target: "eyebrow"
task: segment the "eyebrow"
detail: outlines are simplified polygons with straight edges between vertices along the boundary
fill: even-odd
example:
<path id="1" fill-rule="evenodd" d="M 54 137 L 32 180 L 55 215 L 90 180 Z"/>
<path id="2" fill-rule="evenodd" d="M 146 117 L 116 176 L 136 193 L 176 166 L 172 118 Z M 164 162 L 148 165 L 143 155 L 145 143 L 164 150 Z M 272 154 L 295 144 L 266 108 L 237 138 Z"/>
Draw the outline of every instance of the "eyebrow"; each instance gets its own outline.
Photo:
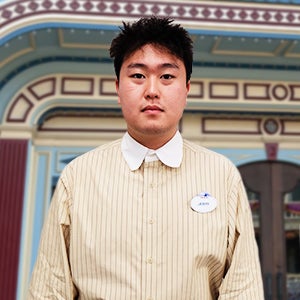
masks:
<path id="1" fill-rule="evenodd" d="M 179 69 L 179 66 L 177 64 L 173 63 L 164 63 L 157 66 L 159 67 L 157 68 L 161 69 L 172 68 Z M 148 69 L 148 66 L 146 64 L 140 63 L 132 63 L 127 66 L 128 70 L 129 69 L 137 68 Z"/>

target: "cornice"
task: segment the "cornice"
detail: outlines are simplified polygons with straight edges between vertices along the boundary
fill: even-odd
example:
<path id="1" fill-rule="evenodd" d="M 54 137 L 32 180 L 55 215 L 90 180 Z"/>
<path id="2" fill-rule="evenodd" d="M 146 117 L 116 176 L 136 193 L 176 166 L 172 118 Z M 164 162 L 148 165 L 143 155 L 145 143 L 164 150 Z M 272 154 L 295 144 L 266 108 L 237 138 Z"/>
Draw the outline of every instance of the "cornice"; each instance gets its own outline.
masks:
<path id="1" fill-rule="evenodd" d="M 196 28 L 199 24 L 216 27 L 227 26 L 244 26 L 259 29 L 263 28 L 274 31 L 279 28 L 289 28 L 289 30 L 300 27 L 300 8 L 290 5 L 263 5 L 255 3 L 249 4 L 244 4 L 220 1 L 179 1 L 175 2 L 163 1 L 113 1 L 83 0 L 24 0 L 11 2 L 4 1 L 0 7 L 0 35 L 8 33 L 22 26 L 44 22 L 86 23 L 93 24 L 112 24 L 116 25 L 116 21 L 135 19 L 144 16 L 156 15 L 169 16 L 183 23 Z"/>

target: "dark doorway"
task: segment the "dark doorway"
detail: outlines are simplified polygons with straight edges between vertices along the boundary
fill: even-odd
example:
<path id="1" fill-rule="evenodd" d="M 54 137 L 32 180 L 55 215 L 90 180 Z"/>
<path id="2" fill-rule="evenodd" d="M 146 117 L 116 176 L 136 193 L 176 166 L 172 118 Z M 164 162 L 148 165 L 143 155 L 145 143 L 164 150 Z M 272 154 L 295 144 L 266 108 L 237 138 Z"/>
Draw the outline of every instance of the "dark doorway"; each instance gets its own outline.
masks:
<path id="1" fill-rule="evenodd" d="M 300 285 L 300 252 L 299 254 L 300 242 L 300 166 L 288 163 L 275 161 L 264 161 L 244 165 L 239 167 L 243 179 L 248 193 L 249 199 L 253 213 L 253 217 L 257 240 L 259 246 L 265 293 L 265 300 L 285 300 L 300 299 L 300 286 L 298 292 L 296 287 Z"/>

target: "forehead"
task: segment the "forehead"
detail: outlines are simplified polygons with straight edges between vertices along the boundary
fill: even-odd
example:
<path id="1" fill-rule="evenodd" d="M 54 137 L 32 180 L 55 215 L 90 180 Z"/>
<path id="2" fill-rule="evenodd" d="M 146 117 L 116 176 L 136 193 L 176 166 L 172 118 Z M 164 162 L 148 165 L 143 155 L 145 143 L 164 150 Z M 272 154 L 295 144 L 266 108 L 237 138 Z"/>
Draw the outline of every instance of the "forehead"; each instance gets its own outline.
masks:
<path id="1" fill-rule="evenodd" d="M 173 54 L 166 48 L 162 46 L 153 44 L 147 44 L 142 47 L 136 50 L 126 57 L 124 58 L 123 65 L 126 65 L 125 66 L 130 62 L 138 62 L 143 61 L 143 63 L 163 63 L 170 62 L 175 63 L 179 66 L 183 65 L 183 64 L 182 60 L 177 57 L 177 56 Z"/>

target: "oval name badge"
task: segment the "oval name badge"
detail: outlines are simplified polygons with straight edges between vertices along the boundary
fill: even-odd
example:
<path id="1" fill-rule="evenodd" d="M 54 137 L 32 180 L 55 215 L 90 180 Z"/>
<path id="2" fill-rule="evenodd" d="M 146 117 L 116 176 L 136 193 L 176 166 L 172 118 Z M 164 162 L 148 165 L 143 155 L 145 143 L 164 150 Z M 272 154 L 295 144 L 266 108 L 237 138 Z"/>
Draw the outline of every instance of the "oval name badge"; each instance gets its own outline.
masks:
<path id="1" fill-rule="evenodd" d="M 204 192 L 202 192 L 194 197 L 191 201 L 191 208 L 195 211 L 201 213 L 207 213 L 213 211 L 217 206 L 217 200 L 208 193 Z"/>

